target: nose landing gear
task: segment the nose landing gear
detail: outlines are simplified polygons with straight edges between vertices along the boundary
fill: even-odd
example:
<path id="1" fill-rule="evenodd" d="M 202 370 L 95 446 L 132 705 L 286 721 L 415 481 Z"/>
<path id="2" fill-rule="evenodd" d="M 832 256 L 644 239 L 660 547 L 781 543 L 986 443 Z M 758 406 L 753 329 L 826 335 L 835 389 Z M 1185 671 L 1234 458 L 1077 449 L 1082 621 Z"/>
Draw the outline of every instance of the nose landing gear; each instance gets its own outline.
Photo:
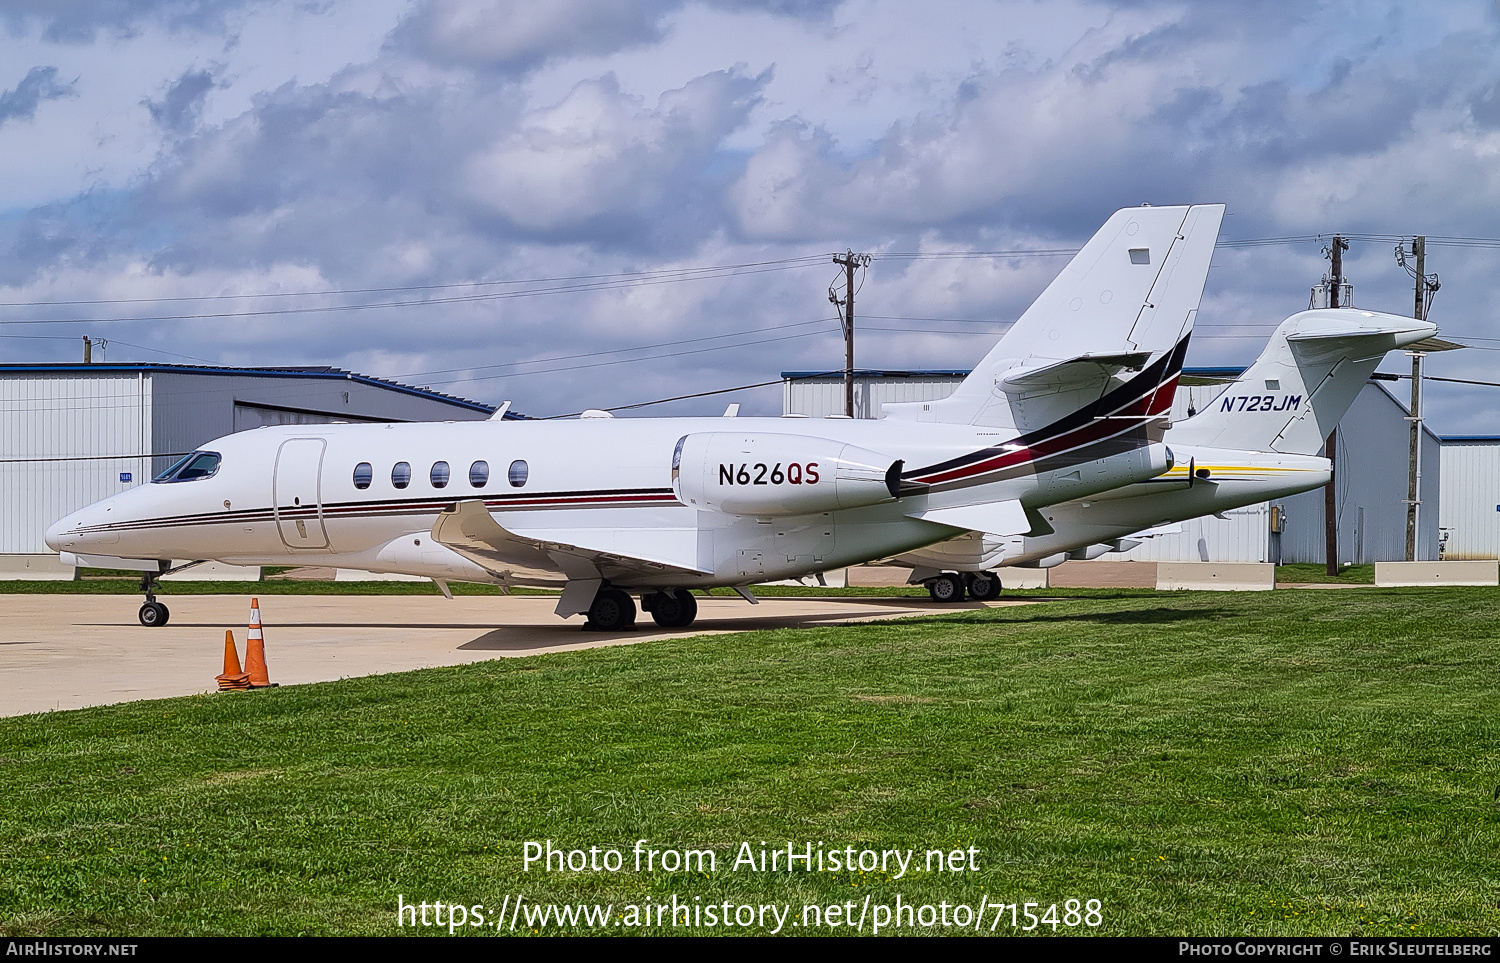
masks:
<path id="1" fill-rule="evenodd" d="M 145 593 L 146 600 L 137 613 L 140 624 L 147 627 L 158 627 L 165 626 L 170 618 L 170 612 L 166 605 L 157 601 L 154 590 L 155 586 L 155 578 L 149 573 L 142 576 L 141 590 Z"/>

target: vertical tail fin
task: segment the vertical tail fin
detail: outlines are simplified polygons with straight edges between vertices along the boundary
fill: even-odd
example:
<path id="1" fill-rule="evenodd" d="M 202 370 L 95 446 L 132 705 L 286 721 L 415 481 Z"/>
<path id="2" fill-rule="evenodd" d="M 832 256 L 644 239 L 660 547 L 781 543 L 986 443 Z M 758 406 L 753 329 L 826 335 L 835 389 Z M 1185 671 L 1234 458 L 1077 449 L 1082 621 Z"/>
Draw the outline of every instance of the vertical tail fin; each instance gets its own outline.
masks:
<path id="1" fill-rule="evenodd" d="M 1168 444 L 1190 444 L 1218 448 L 1315 455 L 1387 352 L 1435 335 L 1437 326 L 1412 318 L 1345 308 L 1312 310 L 1294 315 L 1281 324 L 1256 362 L 1206 409 L 1168 430 Z"/>
<path id="2" fill-rule="evenodd" d="M 937 402 L 885 405 L 886 417 L 936 422 L 995 426 L 1024 432 L 1041 428 L 1096 401 L 1112 390 L 1143 376 L 1157 379 L 1143 391 L 1165 390 L 1167 403 L 1180 366 L 1181 348 L 1189 334 L 1203 289 L 1224 208 L 1221 204 L 1188 207 L 1132 208 L 1116 212 L 1070 262 L 949 398 Z M 1178 367 L 1156 363 L 1175 354 Z"/>

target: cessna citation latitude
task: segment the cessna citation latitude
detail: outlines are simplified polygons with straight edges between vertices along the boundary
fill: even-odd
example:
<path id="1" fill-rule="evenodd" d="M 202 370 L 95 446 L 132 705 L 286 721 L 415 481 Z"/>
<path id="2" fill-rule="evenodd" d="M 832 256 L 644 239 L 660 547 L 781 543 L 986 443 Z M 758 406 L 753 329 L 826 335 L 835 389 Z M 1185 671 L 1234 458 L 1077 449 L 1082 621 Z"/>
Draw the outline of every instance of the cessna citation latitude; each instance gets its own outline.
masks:
<path id="1" fill-rule="evenodd" d="M 558 616 L 587 615 L 587 627 L 613 631 L 635 622 L 634 593 L 662 626 L 687 626 L 697 615 L 693 589 L 728 585 L 753 602 L 747 586 L 914 551 L 970 530 L 1004 536 L 1046 533 L 1043 507 L 1152 479 L 1174 466 L 1162 436 L 1223 213 L 1222 205 L 1129 208 L 1113 214 L 949 398 L 928 403 L 887 405 L 882 420 L 674 418 L 263 427 L 213 440 L 147 483 L 73 513 L 48 529 L 46 542 L 69 563 L 143 571 L 142 624 L 165 624 L 169 614 L 151 588 L 175 558 L 239 564 L 315 564 L 430 577 L 447 594 L 447 580 L 562 587 Z"/>
<path id="2" fill-rule="evenodd" d="M 935 600 L 988 599 L 998 595 L 1002 579 L 990 570 L 999 566 L 1050 567 L 1068 559 L 1089 559 L 1134 547 L 1144 531 L 1324 486 L 1331 476 L 1331 462 L 1316 454 L 1387 352 L 1416 344 L 1437 334 L 1437 326 L 1412 318 L 1346 308 L 1304 311 L 1283 321 L 1256 362 L 1200 413 L 1172 426 L 1164 437 L 1176 460 L 1173 468 L 1153 479 L 1047 507 L 1042 514 L 1052 533 L 1036 536 L 972 532 L 893 560 L 914 567 L 911 581 L 924 583 Z"/>

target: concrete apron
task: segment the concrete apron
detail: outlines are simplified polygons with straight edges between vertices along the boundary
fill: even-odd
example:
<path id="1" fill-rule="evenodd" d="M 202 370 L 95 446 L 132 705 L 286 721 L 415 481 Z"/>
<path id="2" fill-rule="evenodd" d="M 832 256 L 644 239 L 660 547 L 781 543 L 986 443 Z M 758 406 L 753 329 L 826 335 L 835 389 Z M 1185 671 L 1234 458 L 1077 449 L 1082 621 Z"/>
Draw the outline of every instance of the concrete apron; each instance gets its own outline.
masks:
<path id="1" fill-rule="evenodd" d="M 766 629 L 827 626 L 1026 602 L 1012 600 L 940 606 L 918 598 L 766 598 L 754 607 L 739 598 L 700 598 L 699 618 L 690 629 L 663 630 L 642 612 L 636 630 L 612 633 L 583 632 L 580 617 L 562 621 L 552 613 L 556 597 L 528 596 L 497 597 L 349 596 L 330 597 L 261 595 L 260 599 L 270 680 L 278 684 L 297 684 L 502 658 L 570 651 L 677 637 Z M 139 596 L 97 596 L 0 595 L 0 717 L 213 691 L 223 666 L 224 632 L 232 629 L 243 664 L 250 596 L 161 596 L 172 612 L 168 626 L 148 629 L 137 622 Z"/>

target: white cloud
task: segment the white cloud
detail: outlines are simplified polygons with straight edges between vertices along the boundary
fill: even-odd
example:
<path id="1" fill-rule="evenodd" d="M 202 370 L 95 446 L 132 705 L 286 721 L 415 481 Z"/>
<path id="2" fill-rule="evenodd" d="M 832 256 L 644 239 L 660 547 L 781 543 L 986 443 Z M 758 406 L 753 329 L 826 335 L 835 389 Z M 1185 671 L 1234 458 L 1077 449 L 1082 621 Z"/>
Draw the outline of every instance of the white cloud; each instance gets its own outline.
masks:
<path id="1" fill-rule="evenodd" d="M 551 59 L 577 55 L 605 54 L 660 38 L 662 16 L 677 3 L 670 0 L 612 0 L 606 4 L 582 0 L 550 0 L 541 3 L 524 0 L 425 0 L 405 19 L 396 33 L 398 42 L 435 61 L 508 71 L 523 71 Z"/>
<path id="2" fill-rule="evenodd" d="M 597 221 L 615 220 L 600 227 L 607 232 L 622 230 L 619 218 L 641 222 L 634 230 L 651 232 L 650 219 L 678 220 L 680 206 L 687 200 L 702 201 L 698 177 L 718 143 L 744 120 L 760 82 L 724 70 L 694 80 L 684 87 L 662 93 L 655 109 L 647 109 L 622 93 L 612 76 L 581 83 L 557 106 L 529 113 L 514 129 L 465 163 L 464 180 L 471 197 L 524 232 L 566 232 Z"/>
<path id="3" fill-rule="evenodd" d="M 641 0 L 620 4 L 510 4 L 494 0 L 85 3 L 58 6 L 28 1 L 6 8 L 0 59 L 18 65 L 0 89 L 13 90 L 33 65 L 53 66 L 73 95 L 42 100 L 30 118 L 0 125 L 0 282 L 5 300 L 325 287 L 346 289 L 620 273 L 686 265 L 740 263 L 839 250 L 982 250 L 1080 244 L 1114 208 L 1142 202 L 1227 201 L 1226 237 L 1350 231 L 1492 235 L 1499 220 L 1496 18 L 1484 3 L 1360 8 L 1324 5 L 938 0 L 927 4 Z M 127 342 L 239 363 L 330 363 L 445 383 L 460 393 L 515 398 L 519 410 L 558 412 L 761 380 L 783 369 L 836 367 L 842 357 L 836 327 L 779 329 L 825 317 L 833 265 L 821 259 L 797 270 L 587 293 L 235 319 L 99 326 Z M 1013 318 L 1060 266 L 1055 258 L 1014 261 L 877 261 L 860 296 L 860 363 L 938 367 L 971 365 L 988 345 L 960 322 L 874 321 L 872 317 Z M 1190 361 L 1244 362 L 1259 348 L 1228 324 L 1271 325 L 1301 306 L 1323 266 L 1314 243 L 1220 250 Z M 1435 311 L 1471 335 L 1498 336 L 1489 253 L 1433 247 L 1433 268 L 1445 276 Z M 1401 310 L 1407 284 L 1384 243 L 1358 242 L 1350 257 L 1360 304 Z M 676 340 L 683 354 L 638 363 L 519 373 L 482 366 Z M 1489 403 L 1448 411 L 1456 430 L 1500 430 Z M 52 343 L 7 341 L 40 359 Z M 776 409 L 774 389 L 756 403 Z"/>

